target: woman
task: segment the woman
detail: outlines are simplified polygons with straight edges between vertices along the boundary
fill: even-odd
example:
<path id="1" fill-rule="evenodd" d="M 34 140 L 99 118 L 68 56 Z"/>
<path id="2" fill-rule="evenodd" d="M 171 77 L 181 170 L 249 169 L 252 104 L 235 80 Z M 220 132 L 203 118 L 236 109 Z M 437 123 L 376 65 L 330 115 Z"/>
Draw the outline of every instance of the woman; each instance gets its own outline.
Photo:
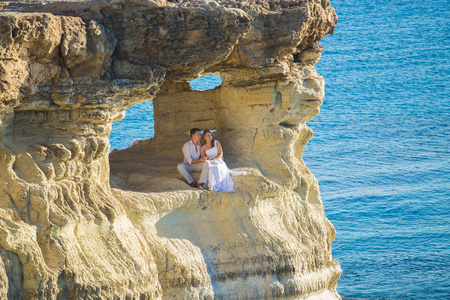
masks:
<path id="1" fill-rule="evenodd" d="M 221 145 L 219 141 L 213 139 L 211 131 L 205 130 L 202 135 L 202 139 L 200 151 L 201 153 L 201 157 L 207 157 L 207 159 L 210 164 L 209 168 L 208 181 L 207 186 L 204 184 L 202 187 L 209 190 L 229 192 L 234 192 L 234 183 L 231 178 L 230 171 L 225 163 L 222 158 L 223 157 L 223 153 Z"/>

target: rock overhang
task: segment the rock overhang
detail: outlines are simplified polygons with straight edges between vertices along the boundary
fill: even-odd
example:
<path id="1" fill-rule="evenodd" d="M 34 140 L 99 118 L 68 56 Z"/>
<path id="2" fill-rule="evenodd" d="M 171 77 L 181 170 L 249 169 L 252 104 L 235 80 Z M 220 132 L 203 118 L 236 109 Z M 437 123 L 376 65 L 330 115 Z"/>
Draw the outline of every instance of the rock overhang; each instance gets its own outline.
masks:
<path id="1" fill-rule="evenodd" d="M 269 298 L 327 293 L 337 298 L 335 287 L 341 269 L 331 257 L 331 245 L 335 230 L 325 217 L 316 180 L 300 158 L 312 131 L 304 123 L 316 115 L 323 98 L 323 79 L 314 68 L 322 50 L 316 43 L 335 28 L 336 14 L 328 1 L 40 1 L 29 0 L 2 4 L 0 35 L 1 133 L 1 186 L 2 233 L 0 254 L 3 261 L 20 265 L 12 256 L 31 257 L 31 263 L 25 265 L 25 283 L 10 273 L 7 287 L 0 290 L 2 294 L 33 297 L 67 295 L 107 297 L 130 295 L 164 298 L 175 294 L 199 298 L 262 295 Z M 228 165 L 247 168 L 249 177 L 236 178 L 237 194 L 192 191 L 177 177 L 175 166 L 180 156 L 179 146 L 187 139 L 186 130 L 197 127 L 217 129 L 217 136 L 223 143 Z M 109 155 L 109 136 L 112 121 L 122 118 L 126 109 L 135 104 L 150 99 L 154 100 L 156 137 L 130 149 Z M 193 92 L 187 82 L 203 73 L 220 73 L 224 83 L 213 91 Z M 97 239 L 99 256 L 88 242 Z M 192 222 L 203 217 L 204 225 L 195 227 Z M 34 252 L 21 247 L 19 243 L 27 243 Z M 227 224 L 238 224 L 227 231 Z"/>

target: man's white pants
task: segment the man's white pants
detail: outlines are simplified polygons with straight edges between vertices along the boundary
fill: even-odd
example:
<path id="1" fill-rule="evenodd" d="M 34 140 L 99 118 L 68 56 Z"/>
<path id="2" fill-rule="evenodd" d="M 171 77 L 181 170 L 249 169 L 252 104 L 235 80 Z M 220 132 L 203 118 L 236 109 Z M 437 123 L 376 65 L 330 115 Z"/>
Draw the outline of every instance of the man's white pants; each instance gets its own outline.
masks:
<path id="1" fill-rule="evenodd" d="M 205 161 L 207 162 L 193 163 L 194 164 L 181 163 L 177 165 L 177 168 L 179 172 L 187 181 L 190 184 L 193 180 L 192 176 L 189 174 L 192 172 L 196 172 L 201 171 L 201 173 L 200 178 L 198 182 L 201 183 L 207 183 L 208 174 L 209 168 L 209 161 Z"/>

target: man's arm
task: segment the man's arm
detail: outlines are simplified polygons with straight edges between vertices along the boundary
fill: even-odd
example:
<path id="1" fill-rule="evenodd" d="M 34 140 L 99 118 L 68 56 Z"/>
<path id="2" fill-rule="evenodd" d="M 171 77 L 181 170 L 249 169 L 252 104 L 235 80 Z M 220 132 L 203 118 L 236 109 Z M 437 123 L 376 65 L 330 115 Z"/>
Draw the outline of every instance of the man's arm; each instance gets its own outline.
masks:
<path id="1" fill-rule="evenodd" d="M 192 158 L 189 151 L 188 147 L 185 143 L 185 146 L 184 144 L 182 150 L 185 160 L 186 161 L 190 164 L 192 164 Z"/>
<path id="2" fill-rule="evenodd" d="M 192 159 L 191 162 L 194 163 L 204 162 L 208 159 L 207 158 L 205 155 L 204 157 L 202 157 L 198 160 Z"/>

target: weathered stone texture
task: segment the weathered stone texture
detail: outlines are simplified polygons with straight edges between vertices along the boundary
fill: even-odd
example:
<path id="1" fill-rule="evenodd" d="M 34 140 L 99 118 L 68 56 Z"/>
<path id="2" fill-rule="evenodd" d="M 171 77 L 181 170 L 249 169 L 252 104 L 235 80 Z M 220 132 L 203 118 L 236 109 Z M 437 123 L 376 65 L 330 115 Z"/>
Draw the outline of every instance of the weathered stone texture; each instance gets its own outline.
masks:
<path id="1" fill-rule="evenodd" d="M 0 3 L 0 298 L 49 299 L 211 299 L 340 298 L 335 289 L 342 270 L 332 258 L 330 248 L 336 232 L 325 216 L 317 181 L 304 164 L 301 155 L 313 132 L 304 124 L 317 115 L 324 96 L 324 79 L 314 70 L 323 50 L 317 43 L 333 31 L 338 17 L 327 0 L 197 1 L 150 1 L 130 0 L 54 1 L 22 0 Z M 181 159 L 181 146 L 188 138 L 187 131 L 193 127 L 218 130 L 214 134 L 222 141 L 228 166 L 244 168 L 249 175 L 234 178 L 237 193 L 221 193 L 193 190 L 180 180 L 175 167 Z M 155 114 L 155 137 L 129 149 L 110 154 L 109 138 L 112 122 L 123 118 L 128 107 L 153 99 Z M 192 91 L 187 81 L 208 73 L 221 74 L 223 85 L 207 91 Z"/>

